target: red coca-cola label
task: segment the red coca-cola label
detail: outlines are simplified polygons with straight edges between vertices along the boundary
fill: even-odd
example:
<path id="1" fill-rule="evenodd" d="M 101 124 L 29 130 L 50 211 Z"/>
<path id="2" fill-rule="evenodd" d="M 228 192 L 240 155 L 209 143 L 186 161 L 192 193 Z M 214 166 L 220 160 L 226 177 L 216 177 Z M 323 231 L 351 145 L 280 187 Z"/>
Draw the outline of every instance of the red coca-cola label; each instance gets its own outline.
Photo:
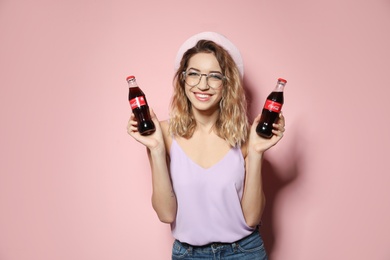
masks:
<path id="1" fill-rule="evenodd" d="M 140 107 L 147 104 L 146 103 L 144 96 L 140 96 L 135 98 L 134 98 L 129 101 L 130 103 L 131 109 L 134 109 Z"/>
<path id="2" fill-rule="evenodd" d="M 283 105 L 277 102 L 275 102 L 271 100 L 269 100 L 267 99 L 265 103 L 264 108 L 270 111 L 271 111 L 279 113 L 281 110 L 282 106 Z"/>

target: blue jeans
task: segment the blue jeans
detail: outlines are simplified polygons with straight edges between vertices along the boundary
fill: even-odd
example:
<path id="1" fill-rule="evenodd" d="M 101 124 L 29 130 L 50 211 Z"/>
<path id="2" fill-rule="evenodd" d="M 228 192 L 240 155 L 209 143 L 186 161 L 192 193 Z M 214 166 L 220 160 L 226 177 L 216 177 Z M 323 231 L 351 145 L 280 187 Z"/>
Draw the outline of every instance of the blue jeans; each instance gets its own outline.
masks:
<path id="1" fill-rule="evenodd" d="M 186 259 L 189 260 L 199 260 L 197 259 L 207 260 L 205 259 L 214 260 L 267 260 L 268 258 L 265 250 L 263 241 L 258 231 L 257 230 L 250 235 L 240 240 L 233 243 L 214 243 L 203 246 L 192 246 L 188 244 L 179 242 L 178 240 L 175 240 L 173 245 L 172 252 L 172 260 Z"/>

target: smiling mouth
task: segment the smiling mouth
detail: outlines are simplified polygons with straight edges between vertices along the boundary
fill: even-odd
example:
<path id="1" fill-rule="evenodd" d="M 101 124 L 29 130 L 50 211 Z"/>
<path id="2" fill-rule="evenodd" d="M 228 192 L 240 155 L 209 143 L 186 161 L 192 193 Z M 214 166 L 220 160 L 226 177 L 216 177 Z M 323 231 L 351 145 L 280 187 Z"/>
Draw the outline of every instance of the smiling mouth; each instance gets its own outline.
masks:
<path id="1" fill-rule="evenodd" d="M 212 95 L 210 94 L 195 92 L 194 94 L 197 99 L 201 101 L 206 101 L 210 99 Z"/>

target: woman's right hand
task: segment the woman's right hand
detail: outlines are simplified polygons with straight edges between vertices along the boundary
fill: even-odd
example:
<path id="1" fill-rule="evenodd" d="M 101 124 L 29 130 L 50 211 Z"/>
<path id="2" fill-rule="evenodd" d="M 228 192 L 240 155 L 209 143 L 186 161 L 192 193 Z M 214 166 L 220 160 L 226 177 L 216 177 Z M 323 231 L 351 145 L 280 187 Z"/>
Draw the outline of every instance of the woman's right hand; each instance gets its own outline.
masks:
<path id="1" fill-rule="evenodd" d="M 150 109 L 150 112 L 151 118 L 155 124 L 156 130 L 153 134 L 145 136 L 141 135 L 138 131 L 137 124 L 138 124 L 136 120 L 135 115 L 132 113 L 128 122 L 127 129 L 128 134 L 134 138 L 137 141 L 144 145 L 149 149 L 151 150 L 158 149 L 165 149 L 164 139 L 163 136 L 161 128 L 160 123 L 157 118 L 156 115 L 152 109 Z"/>

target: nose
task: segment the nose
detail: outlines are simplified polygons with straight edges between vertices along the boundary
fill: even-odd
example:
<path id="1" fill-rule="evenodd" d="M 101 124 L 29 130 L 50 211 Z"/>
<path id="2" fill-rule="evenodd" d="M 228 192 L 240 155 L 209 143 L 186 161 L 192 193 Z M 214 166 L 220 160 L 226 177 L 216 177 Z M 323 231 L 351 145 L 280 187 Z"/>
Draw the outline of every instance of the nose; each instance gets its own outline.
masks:
<path id="1" fill-rule="evenodd" d="M 209 75 L 205 74 L 201 74 L 201 76 L 199 84 L 197 86 L 198 89 L 203 91 L 204 90 L 208 90 L 210 88 L 208 84 L 208 80 L 207 76 Z"/>

